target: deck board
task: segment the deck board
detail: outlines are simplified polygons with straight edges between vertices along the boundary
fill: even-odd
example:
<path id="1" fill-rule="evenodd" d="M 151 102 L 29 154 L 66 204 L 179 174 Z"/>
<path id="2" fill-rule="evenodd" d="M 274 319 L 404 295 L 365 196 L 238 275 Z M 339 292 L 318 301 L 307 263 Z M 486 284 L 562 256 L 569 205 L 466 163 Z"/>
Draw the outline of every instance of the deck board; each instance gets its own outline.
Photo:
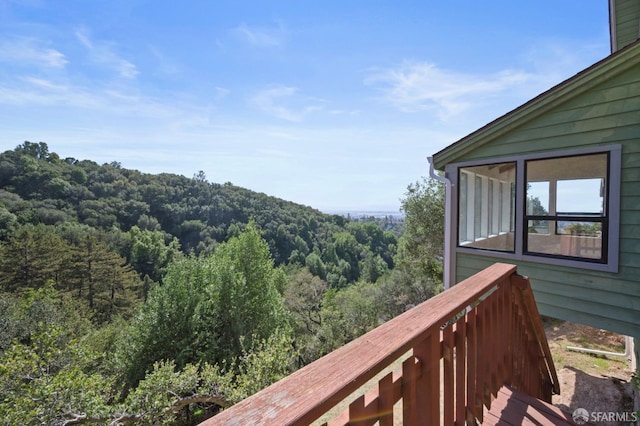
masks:
<path id="1" fill-rule="evenodd" d="M 517 391 L 507 386 L 503 386 L 500 390 L 496 399 L 492 402 L 491 407 L 482 424 L 488 426 L 521 426 L 530 425 L 534 426 L 557 425 L 575 425 L 570 415 L 552 405 Z"/>

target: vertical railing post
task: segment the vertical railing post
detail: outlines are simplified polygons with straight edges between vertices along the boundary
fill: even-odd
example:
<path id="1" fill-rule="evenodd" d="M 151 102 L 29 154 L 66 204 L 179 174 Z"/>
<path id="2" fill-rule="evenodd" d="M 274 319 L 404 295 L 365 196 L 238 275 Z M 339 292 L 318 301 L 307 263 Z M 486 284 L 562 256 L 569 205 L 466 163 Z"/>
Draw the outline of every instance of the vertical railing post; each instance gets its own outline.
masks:
<path id="1" fill-rule="evenodd" d="M 393 426 L 394 422 L 394 415 L 393 411 L 394 403 L 393 374 L 388 374 L 378 383 L 380 403 L 379 404 L 380 409 L 379 426 Z"/>
<path id="2" fill-rule="evenodd" d="M 464 316 L 455 323 L 455 411 L 455 426 L 464 426 L 466 414 L 466 370 L 467 354 L 466 343 L 467 339 L 466 326 L 466 316 Z"/>
<path id="3" fill-rule="evenodd" d="M 448 425 L 454 424 L 455 400 L 454 375 L 454 348 L 455 344 L 453 328 L 453 324 L 446 326 L 442 333 L 442 349 L 443 371 L 443 400 L 443 417 L 444 421 L 443 424 Z"/>
<path id="4" fill-rule="evenodd" d="M 485 395 L 487 371 L 486 358 L 490 356 L 488 352 L 493 348 L 488 347 L 486 337 L 486 312 L 487 308 L 485 303 L 480 303 L 477 307 L 476 327 L 477 341 L 476 357 L 477 359 L 476 382 L 475 393 L 475 410 L 479 420 L 483 421 L 483 407 L 486 403 Z"/>
<path id="5" fill-rule="evenodd" d="M 402 367 L 402 392 L 403 414 L 403 424 L 410 425 L 417 424 L 417 407 L 418 403 L 417 394 L 417 381 L 422 369 L 421 360 L 414 356 L 412 356 L 403 362 Z"/>
<path id="6" fill-rule="evenodd" d="M 467 364 L 468 368 L 467 381 L 467 393 L 466 416 L 468 424 L 474 424 L 475 420 L 482 413 L 478 413 L 476 400 L 477 372 L 478 367 L 477 363 L 478 341 L 477 324 L 476 320 L 477 316 L 477 307 L 472 307 L 466 315 L 467 321 Z"/>

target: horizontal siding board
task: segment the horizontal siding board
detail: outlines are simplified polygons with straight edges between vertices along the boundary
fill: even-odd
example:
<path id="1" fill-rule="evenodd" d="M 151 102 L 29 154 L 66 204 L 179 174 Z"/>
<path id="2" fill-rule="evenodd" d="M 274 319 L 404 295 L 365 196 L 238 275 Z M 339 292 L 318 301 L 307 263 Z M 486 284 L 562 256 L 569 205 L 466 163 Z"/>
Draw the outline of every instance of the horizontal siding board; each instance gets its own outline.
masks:
<path id="1" fill-rule="evenodd" d="M 627 226 L 639 225 L 640 223 L 640 218 L 638 215 L 624 214 L 623 215 L 621 219 L 622 232 L 624 232 L 624 227 Z"/>
<path id="2" fill-rule="evenodd" d="M 627 197 L 640 196 L 640 185 L 634 184 L 631 180 L 627 180 L 628 185 L 624 185 L 625 181 L 621 182 L 624 184 L 621 187 L 621 196 L 623 197 Z"/>
<path id="3" fill-rule="evenodd" d="M 630 238 L 626 236 L 620 241 L 620 251 L 628 254 L 637 256 L 640 252 L 640 239 L 636 238 Z"/>
<path id="4" fill-rule="evenodd" d="M 603 92 L 602 96 L 593 96 L 591 101 L 587 102 L 582 100 L 574 105 L 565 105 L 563 109 L 558 109 L 540 118 L 529 123 L 526 127 L 533 129 L 546 126 L 550 123 L 571 123 L 577 121 L 591 120 L 624 112 L 636 110 L 633 106 L 640 104 L 640 99 L 638 95 L 640 92 L 640 81 L 633 84 L 634 88 L 631 90 L 627 87 L 621 87 L 609 89 Z M 606 93 L 607 101 L 603 102 L 604 93 Z"/>
<path id="5" fill-rule="evenodd" d="M 567 104 L 586 104 L 588 99 L 594 99 L 594 94 L 609 87 L 631 85 L 640 80 L 639 66 L 640 58 L 640 42 L 621 52 L 612 55 L 606 58 L 538 96 L 526 103 L 458 141 L 434 155 L 434 161 L 437 169 L 443 169 L 447 163 L 451 163 L 473 158 L 475 150 L 486 144 L 493 144 L 496 140 L 506 137 L 517 128 L 536 127 L 532 123 L 556 112 L 568 108 Z M 596 101 L 605 102 L 606 96 Z M 635 92 L 628 95 L 634 96 Z"/>
<path id="6" fill-rule="evenodd" d="M 621 274 L 620 278 L 616 277 L 615 279 L 631 279 L 628 277 L 640 277 L 640 265 L 638 261 L 637 253 L 626 253 L 628 255 L 623 256 L 625 253 L 621 253 L 621 257 L 619 263 L 620 271 L 619 273 Z"/>
<path id="7" fill-rule="evenodd" d="M 611 319 L 570 309 L 566 306 L 562 307 L 547 304 L 539 301 L 537 304 L 541 314 L 551 317 L 588 325 L 597 328 L 605 329 L 614 332 L 626 335 L 634 336 L 640 336 L 640 325 L 636 322 L 628 323 L 616 321 Z"/>
<path id="8" fill-rule="evenodd" d="M 638 180 L 637 180 L 640 176 L 640 168 L 632 167 L 634 168 L 623 168 L 621 175 L 621 182 L 623 185 L 626 184 L 629 186 L 637 185 Z"/>
<path id="9" fill-rule="evenodd" d="M 638 182 L 638 178 L 640 178 L 640 169 L 635 167 L 630 168 L 623 168 L 621 172 L 621 180 L 622 184 L 636 185 Z"/>
<path id="10" fill-rule="evenodd" d="M 610 291 L 609 286 L 605 284 L 596 289 L 583 286 L 569 285 L 563 283 L 559 283 L 553 276 L 546 280 L 541 277 L 530 277 L 534 291 L 536 295 L 546 295 L 550 297 L 564 297 L 573 301 L 583 303 L 596 308 L 593 312 L 602 312 L 609 311 L 609 317 L 627 321 L 637 318 L 637 312 L 640 312 L 640 298 L 632 294 L 626 295 L 620 292 L 615 293 Z M 619 290 L 619 286 L 615 289 Z"/>
<path id="11" fill-rule="evenodd" d="M 628 19 L 632 19 L 634 11 L 638 11 L 640 8 L 640 3 L 636 0 L 616 0 L 616 15 L 618 18 L 624 20 L 626 16 Z"/>
<path id="12" fill-rule="evenodd" d="M 501 138 L 484 145 L 468 155 L 463 160 L 529 152 L 537 152 L 547 150 L 582 146 L 592 144 L 612 143 L 618 141 L 636 140 L 640 137 L 637 124 L 640 120 L 640 74 L 635 69 L 626 72 L 580 96 L 508 133 Z M 505 145 L 511 147 L 505 149 Z"/>
<path id="13" fill-rule="evenodd" d="M 615 281 L 611 279 L 611 274 L 604 272 L 590 271 L 545 264 L 538 264 L 531 262 L 513 261 L 488 257 L 475 256 L 466 254 L 459 254 L 458 263 L 460 272 L 464 272 L 465 278 L 497 262 L 517 264 L 519 273 L 530 277 L 534 281 L 544 281 L 592 290 L 597 293 L 605 289 L 609 292 L 612 290 L 625 296 L 633 296 L 640 297 L 640 283 L 637 278 L 640 268 L 628 268 L 618 273 Z M 590 300 L 597 300 L 596 296 Z"/>
<path id="14" fill-rule="evenodd" d="M 640 196 L 627 196 L 621 198 L 621 210 L 628 210 L 627 214 L 639 214 L 640 212 L 630 212 L 633 210 L 640 210 Z"/>
<path id="15" fill-rule="evenodd" d="M 622 230 L 623 237 L 622 238 L 623 241 L 630 240 L 636 240 L 640 239 L 640 225 L 636 224 L 631 225 L 623 225 Z M 640 212 L 635 215 L 637 221 L 640 221 Z M 640 253 L 639 251 L 635 253 Z M 624 245 L 623 248 L 624 250 Z"/>
<path id="16" fill-rule="evenodd" d="M 559 282 L 582 283 L 581 285 L 593 285 L 616 289 L 620 286 L 622 294 L 640 295 L 640 266 L 637 255 L 631 257 L 627 256 L 620 263 L 620 272 L 613 277 L 610 273 L 584 270 L 559 266 L 507 259 L 504 259 L 458 253 L 458 266 L 459 276 L 466 278 L 494 263 L 499 262 L 516 264 L 523 275 L 532 275 L 536 271 L 535 275 L 544 277 L 547 273 L 557 275 Z"/>
<path id="17" fill-rule="evenodd" d="M 622 48 L 627 44 L 638 38 L 638 18 L 640 15 L 640 7 L 637 1 L 616 1 L 616 31 L 617 47 Z"/>
<path id="18" fill-rule="evenodd" d="M 536 291 L 534 290 L 535 298 L 537 303 L 539 303 L 560 308 L 565 307 L 574 311 L 587 313 L 611 320 L 622 324 L 626 323 L 631 324 L 637 323 L 638 314 L 638 310 L 616 308 L 612 306 L 605 305 L 603 310 L 603 305 L 596 302 L 587 301 L 570 297 L 563 296 Z M 631 330 L 625 330 L 623 334 L 632 335 Z"/>
<path id="19" fill-rule="evenodd" d="M 625 146 L 624 154 L 622 160 L 622 167 L 626 169 L 631 169 L 633 168 L 640 169 L 640 142 L 635 146 L 631 145 Z"/>
<path id="20" fill-rule="evenodd" d="M 483 146 L 475 151 L 473 156 L 468 156 L 460 161 L 491 158 L 502 155 L 516 155 L 524 153 L 538 153 L 547 152 L 592 146 L 603 146 L 620 143 L 637 143 L 639 138 L 638 127 L 634 126 L 616 127 L 613 129 L 600 129 L 585 133 L 576 133 L 560 135 L 552 135 L 538 134 L 535 138 L 512 141 L 509 143 L 492 144 Z"/>
<path id="21" fill-rule="evenodd" d="M 571 104 L 564 105 L 562 109 L 557 109 L 542 117 L 531 122 L 527 127 L 534 128 L 540 126 L 544 126 L 548 123 L 555 123 L 572 122 L 578 120 L 589 120 L 600 117 L 612 115 L 627 111 L 633 111 L 635 108 L 631 105 L 639 105 L 638 93 L 640 93 L 640 81 L 632 84 L 633 88 L 627 87 L 616 87 L 604 90 L 599 94 L 594 94 L 587 100 L 582 99 Z M 605 96 L 607 101 L 602 101 Z"/>
<path id="22" fill-rule="evenodd" d="M 637 123 L 640 119 L 640 111 L 632 111 L 613 115 L 601 116 L 596 119 L 558 123 L 549 123 L 545 126 L 534 128 L 522 129 L 498 143 L 491 145 L 512 145 L 521 142 L 531 143 L 531 141 L 540 141 L 539 143 L 547 143 L 549 149 L 558 147 L 558 142 L 565 140 L 569 141 L 576 136 L 580 136 L 580 141 L 575 141 L 577 146 L 591 143 L 598 144 L 605 140 L 631 140 L 638 137 Z M 491 144 L 484 147 L 489 148 Z M 520 150 L 514 152 L 524 152 Z"/>
<path id="23" fill-rule="evenodd" d="M 640 310 L 640 270 L 637 266 L 638 253 L 633 253 L 633 258 L 620 254 L 624 258 L 629 259 L 630 266 L 622 267 L 614 280 L 609 273 L 527 262 L 516 261 L 458 253 L 458 280 L 466 278 L 496 262 L 512 263 L 518 265 L 518 272 L 530 278 L 536 299 L 543 314 L 570 321 L 578 322 L 632 336 L 639 326 Z"/>

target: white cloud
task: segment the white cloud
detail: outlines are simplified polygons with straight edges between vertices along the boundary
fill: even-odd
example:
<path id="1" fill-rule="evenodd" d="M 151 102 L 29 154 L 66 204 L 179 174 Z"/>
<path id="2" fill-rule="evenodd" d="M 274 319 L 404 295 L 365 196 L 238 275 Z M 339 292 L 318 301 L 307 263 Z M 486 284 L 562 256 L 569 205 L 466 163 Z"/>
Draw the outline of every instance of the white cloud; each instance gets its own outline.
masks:
<path id="1" fill-rule="evenodd" d="M 293 122 L 300 122 L 309 113 L 323 109 L 322 100 L 318 99 L 301 96 L 297 96 L 298 89 L 294 87 L 279 85 L 274 85 L 260 91 L 250 99 L 250 104 L 268 114 L 280 119 Z"/>
<path id="2" fill-rule="evenodd" d="M 250 27 L 244 23 L 233 29 L 233 32 L 238 35 L 241 39 L 254 46 L 261 47 L 278 47 L 284 44 L 285 32 L 281 24 L 278 24 L 278 28 L 266 28 Z"/>
<path id="3" fill-rule="evenodd" d="M 41 78 L 26 76 L 21 78 L 24 81 L 34 86 L 44 89 L 58 91 L 65 91 L 69 88 L 64 85 L 57 84 L 51 81 Z"/>
<path id="4" fill-rule="evenodd" d="M 157 65 L 156 67 L 157 71 L 163 74 L 168 75 L 178 75 L 183 71 L 183 67 L 176 61 L 170 58 L 159 48 L 153 45 L 149 45 L 149 50 L 153 57 L 155 57 L 157 61 Z"/>
<path id="5" fill-rule="evenodd" d="M 166 100 L 145 95 L 135 90 L 116 89 L 112 87 L 100 85 L 82 85 L 71 83 L 62 83 L 58 81 L 34 76 L 21 76 L 12 81 L 0 82 L 0 106 L 32 108 L 47 107 L 53 107 L 71 111 L 96 112 L 101 116 L 128 119 L 134 118 L 141 121 L 158 120 L 163 126 L 186 127 L 198 127 L 206 123 L 211 112 L 208 106 L 181 102 L 175 97 Z"/>
<path id="6" fill-rule="evenodd" d="M 68 62 L 64 54 L 55 49 L 42 46 L 43 43 L 33 38 L 14 38 L 14 39 L 0 43 L 0 61 L 5 62 L 34 64 L 50 68 L 63 68 Z"/>
<path id="7" fill-rule="evenodd" d="M 215 95 L 214 96 L 215 99 L 218 100 L 225 98 L 231 91 L 231 90 L 226 88 L 217 86 L 214 90 Z"/>
<path id="8" fill-rule="evenodd" d="M 134 79 L 139 73 L 136 66 L 132 63 L 122 58 L 116 53 L 113 45 L 105 42 L 95 42 L 91 40 L 85 30 L 77 30 L 75 34 L 80 43 L 87 48 L 90 54 L 90 58 L 96 63 L 104 65 L 113 70 L 121 77 L 128 79 Z"/>
<path id="9" fill-rule="evenodd" d="M 539 76 L 541 81 L 546 81 L 550 85 L 554 85 L 593 64 L 603 58 L 603 53 L 608 53 L 608 45 L 596 42 L 590 43 L 585 43 L 583 39 L 579 43 L 573 42 L 563 42 L 548 39 L 541 40 L 523 52 L 522 58 L 528 65 L 532 67 Z"/>
<path id="10" fill-rule="evenodd" d="M 477 75 L 442 69 L 433 64 L 426 62 L 406 62 L 395 68 L 378 71 L 372 74 L 365 80 L 365 84 L 378 86 L 384 95 L 384 100 L 405 112 L 415 112 L 429 110 L 435 111 L 442 120 L 461 113 L 482 102 L 482 98 L 504 94 L 513 88 L 525 84 L 533 79 L 533 75 L 523 71 L 513 70 L 507 70 L 489 75 Z"/>
<path id="11" fill-rule="evenodd" d="M 0 105 L 35 107 L 42 106 L 57 106 L 87 108 L 99 108 L 104 105 L 103 101 L 98 98 L 91 92 L 78 87 L 74 87 L 52 81 L 44 78 L 29 76 L 22 76 L 11 84 L 0 85 Z"/>

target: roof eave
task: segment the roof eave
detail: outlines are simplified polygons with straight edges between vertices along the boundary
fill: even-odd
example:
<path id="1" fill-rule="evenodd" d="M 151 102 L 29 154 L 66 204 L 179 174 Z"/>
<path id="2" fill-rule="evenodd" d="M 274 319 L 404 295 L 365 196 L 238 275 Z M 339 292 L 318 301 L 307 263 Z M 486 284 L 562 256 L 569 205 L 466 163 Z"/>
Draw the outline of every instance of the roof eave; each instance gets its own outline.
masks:
<path id="1" fill-rule="evenodd" d="M 534 119 L 563 103 L 585 92 L 616 75 L 620 74 L 635 65 L 640 55 L 640 40 L 608 56 L 602 60 L 539 95 L 522 105 L 498 118 L 433 155 L 434 165 L 437 170 L 443 170 L 445 165 L 453 162 L 457 159 L 475 149 L 498 138 L 529 121 Z"/>

